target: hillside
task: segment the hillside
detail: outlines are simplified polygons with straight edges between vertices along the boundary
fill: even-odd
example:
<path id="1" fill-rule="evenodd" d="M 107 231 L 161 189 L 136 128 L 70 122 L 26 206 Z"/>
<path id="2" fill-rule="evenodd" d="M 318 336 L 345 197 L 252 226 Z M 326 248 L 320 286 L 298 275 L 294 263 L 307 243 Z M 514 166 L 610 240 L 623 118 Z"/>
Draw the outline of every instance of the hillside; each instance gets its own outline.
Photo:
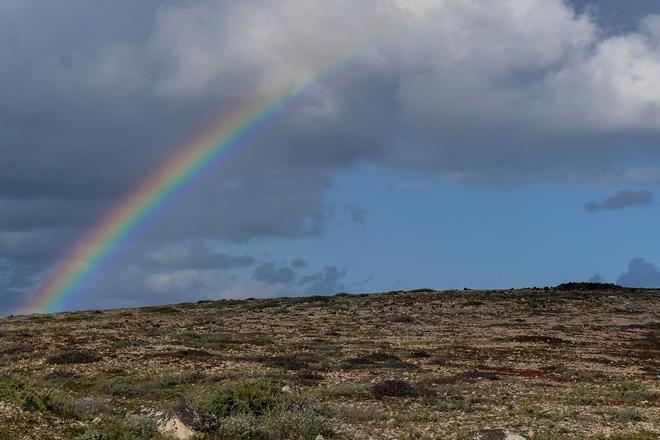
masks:
<path id="1" fill-rule="evenodd" d="M 95 439 L 168 438 L 156 430 L 167 422 L 183 437 L 187 428 L 197 432 L 197 438 L 220 439 L 302 438 L 307 439 L 505 438 L 504 430 L 533 439 L 656 439 L 660 433 L 660 291 L 620 288 L 616 286 L 572 284 L 556 288 L 497 291 L 421 291 L 323 297 L 210 301 L 169 306 L 0 318 L 0 439 Z"/>

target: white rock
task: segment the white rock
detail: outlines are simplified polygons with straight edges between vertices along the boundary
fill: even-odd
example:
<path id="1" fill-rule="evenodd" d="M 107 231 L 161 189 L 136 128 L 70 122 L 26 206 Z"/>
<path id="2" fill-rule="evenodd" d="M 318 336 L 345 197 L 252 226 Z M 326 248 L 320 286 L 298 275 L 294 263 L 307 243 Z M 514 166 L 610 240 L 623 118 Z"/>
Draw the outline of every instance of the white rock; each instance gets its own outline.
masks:
<path id="1" fill-rule="evenodd" d="M 483 429 L 485 430 L 475 431 L 470 434 L 471 438 L 475 440 L 527 440 L 526 438 L 520 435 L 516 434 L 504 429 Z"/>
<path id="2" fill-rule="evenodd" d="M 186 440 L 192 438 L 197 433 L 184 424 L 182 420 L 178 416 L 174 415 L 168 420 L 164 420 L 159 423 L 158 426 L 159 431 L 165 434 L 168 434 L 179 440 Z"/>
<path id="3" fill-rule="evenodd" d="M 179 406 L 178 408 L 166 410 L 152 407 L 143 407 L 133 413 L 133 417 L 142 417 L 154 420 L 159 431 L 178 440 L 186 440 L 191 439 L 199 433 L 198 429 L 205 429 L 211 421 L 207 418 L 210 417 L 187 406 Z"/>

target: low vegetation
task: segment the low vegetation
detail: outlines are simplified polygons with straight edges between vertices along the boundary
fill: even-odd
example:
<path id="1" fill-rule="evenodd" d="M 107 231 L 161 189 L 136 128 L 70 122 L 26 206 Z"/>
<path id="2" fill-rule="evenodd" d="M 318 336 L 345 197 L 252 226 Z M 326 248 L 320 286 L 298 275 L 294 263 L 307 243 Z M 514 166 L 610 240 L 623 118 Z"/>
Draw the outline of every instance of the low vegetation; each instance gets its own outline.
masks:
<path id="1" fill-rule="evenodd" d="M 660 296 L 656 291 L 593 285 L 569 284 L 553 288 L 495 291 L 461 291 L 437 292 L 430 289 L 373 295 L 211 301 L 146 308 L 0 318 L 0 439 L 167 440 L 151 411 L 193 415 L 191 424 L 200 439 L 248 440 L 253 439 L 309 440 L 324 439 L 471 439 L 475 431 L 505 429 L 535 440 L 582 439 L 650 440 L 660 437 L 660 389 L 658 381 Z"/>

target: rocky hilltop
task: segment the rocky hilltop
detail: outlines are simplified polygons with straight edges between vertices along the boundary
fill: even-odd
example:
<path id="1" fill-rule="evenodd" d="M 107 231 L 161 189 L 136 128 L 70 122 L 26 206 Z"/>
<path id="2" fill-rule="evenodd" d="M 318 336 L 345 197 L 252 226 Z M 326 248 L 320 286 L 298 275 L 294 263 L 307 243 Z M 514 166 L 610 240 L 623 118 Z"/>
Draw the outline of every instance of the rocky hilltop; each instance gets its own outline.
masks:
<path id="1" fill-rule="evenodd" d="M 205 301 L 167 306 L 0 318 L 0 439 L 147 439 L 170 438 L 229 439 L 623 439 L 657 439 L 660 434 L 659 348 L 660 294 L 656 290 L 625 289 L 618 286 L 574 283 L 551 288 L 486 291 L 436 291 L 425 289 L 409 292 L 293 298 Z"/>

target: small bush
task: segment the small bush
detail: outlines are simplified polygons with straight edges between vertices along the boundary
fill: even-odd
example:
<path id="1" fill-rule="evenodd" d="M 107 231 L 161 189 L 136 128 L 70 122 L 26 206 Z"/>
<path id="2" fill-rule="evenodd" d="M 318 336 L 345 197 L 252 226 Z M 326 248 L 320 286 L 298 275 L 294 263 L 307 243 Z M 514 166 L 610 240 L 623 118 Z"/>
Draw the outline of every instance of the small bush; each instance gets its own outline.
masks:
<path id="1" fill-rule="evenodd" d="M 573 390 L 569 395 L 567 401 L 570 404 L 578 406 L 591 406 L 597 404 L 597 399 L 592 391 L 585 387 L 578 387 Z"/>
<path id="2" fill-rule="evenodd" d="M 409 315 L 399 314 L 401 315 L 396 315 L 391 317 L 390 320 L 391 322 L 404 323 L 411 323 L 415 322 L 415 318 Z"/>
<path id="3" fill-rule="evenodd" d="M 593 440 L 657 440 L 657 431 L 641 431 L 636 433 L 624 434 L 618 434 L 603 436 L 594 437 Z"/>
<path id="4" fill-rule="evenodd" d="M 275 435 L 271 438 L 286 439 L 308 439 L 312 440 L 321 435 L 328 435 L 330 432 L 316 412 L 308 408 L 295 409 L 273 414 L 268 417 L 265 424 L 270 432 Z"/>
<path id="5" fill-rule="evenodd" d="M 372 393 L 378 396 L 389 396 L 393 397 L 404 396 L 411 396 L 416 394 L 416 390 L 411 384 L 404 380 L 396 379 L 389 379 L 374 384 L 371 388 Z"/>
<path id="6" fill-rule="evenodd" d="M 268 366 L 282 368 L 286 370 L 312 370 L 321 371 L 327 369 L 327 361 L 326 356 L 320 353 L 310 352 L 300 352 L 296 353 L 286 353 L 275 357 L 264 356 L 257 359 Z"/>
<path id="7" fill-rule="evenodd" d="M 145 310 L 152 313 L 165 314 L 169 314 L 182 313 L 182 311 L 174 307 L 170 306 L 156 306 L 158 307 L 154 307 L 146 308 Z"/>
<path id="8" fill-rule="evenodd" d="M 370 389 L 367 384 L 355 383 L 342 383 L 330 387 L 324 390 L 324 394 L 332 398 L 366 398 L 370 397 Z"/>
<path id="9" fill-rule="evenodd" d="M 225 419 L 218 429 L 219 438 L 227 440 L 267 440 L 273 437 L 271 433 L 269 433 L 265 427 L 261 425 L 255 417 L 243 415 L 237 415 Z"/>
<path id="10" fill-rule="evenodd" d="M 22 408 L 29 411 L 46 411 L 64 417 L 73 417 L 75 414 L 70 404 L 56 396 L 48 393 L 43 393 L 32 391 L 28 391 L 23 394 L 22 399 Z"/>
<path id="11" fill-rule="evenodd" d="M 68 314 L 58 319 L 58 322 L 62 322 L 67 323 L 76 322 L 90 319 L 90 317 L 86 315 L 80 314 Z"/>
<path id="12" fill-rule="evenodd" d="M 475 395 L 467 394 L 468 389 L 465 384 L 455 384 L 453 385 L 441 385 L 437 390 L 437 395 L 440 396 L 438 401 L 434 404 L 434 409 L 438 411 L 444 412 L 459 411 L 467 413 L 472 412 L 476 410 L 476 406 L 479 402 L 479 398 Z"/>
<path id="13" fill-rule="evenodd" d="M 378 351 L 373 353 L 347 359 L 342 363 L 341 367 L 344 369 L 375 368 L 398 368 L 402 369 L 407 368 L 417 368 L 417 366 L 413 364 L 401 361 L 399 357 L 395 355 L 380 351 Z"/>
<path id="14" fill-rule="evenodd" d="M 233 384 L 221 389 L 200 404 L 204 410 L 219 417 L 226 417 L 241 414 L 250 414 L 259 416 L 269 411 L 285 408 L 290 401 L 290 395 L 282 390 L 282 386 L 272 381 L 265 379 L 258 379 L 256 380 L 246 380 Z"/>
<path id="15" fill-rule="evenodd" d="M 644 421 L 645 417 L 637 410 L 634 408 L 625 408 L 618 411 L 614 411 L 609 414 L 612 420 L 623 423 Z"/>
<path id="16" fill-rule="evenodd" d="M 93 353 L 85 352 L 74 350 L 63 350 L 48 357 L 46 361 L 47 363 L 52 365 L 71 364 L 76 364 L 95 363 L 101 361 L 101 357 Z"/>
<path id="17" fill-rule="evenodd" d="M 649 401 L 658 399 L 658 394 L 644 385 L 644 384 L 632 382 L 624 382 L 615 384 L 613 388 L 609 392 L 607 397 L 612 400 L 633 401 Z"/>
<path id="18" fill-rule="evenodd" d="M 0 376 L 0 401 L 4 401 L 11 402 L 18 405 L 25 410 L 30 411 L 42 411 L 49 412 L 64 417 L 72 417 L 74 414 L 71 405 L 54 394 L 44 392 L 37 388 L 25 382 L 19 381 L 7 376 Z"/>
<path id="19" fill-rule="evenodd" d="M 431 357 L 431 354 L 424 350 L 415 350 L 410 352 L 409 357 L 414 358 L 419 358 L 419 359 L 423 358 L 427 358 Z"/>
<path id="20" fill-rule="evenodd" d="M 159 433 L 154 422 L 146 419 L 131 417 L 119 422 L 107 422 L 102 426 L 98 428 L 94 428 L 87 431 L 82 435 L 77 438 L 77 440 L 151 440 L 163 438 Z"/>
<path id="21" fill-rule="evenodd" d="M 326 434 L 330 432 L 325 426 L 321 418 L 298 393 L 283 390 L 281 385 L 269 379 L 257 379 L 255 380 L 245 380 L 226 386 L 198 404 L 201 409 L 218 417 L 220 422 L 217 432 L 220 438 L 228 440 L 295 439 L 314 439 L 320 434 Z"/>
<path id="22" fill-rule="evenodd" d="M 98 390 L 109 396 L 132 398 L 144 396 L 151 394 L 153 391 L 149 383 L 136 383 L 132 380 L 125 378 L 110 378 L 112 379 L 101 380 L 97 385 Z"/>

